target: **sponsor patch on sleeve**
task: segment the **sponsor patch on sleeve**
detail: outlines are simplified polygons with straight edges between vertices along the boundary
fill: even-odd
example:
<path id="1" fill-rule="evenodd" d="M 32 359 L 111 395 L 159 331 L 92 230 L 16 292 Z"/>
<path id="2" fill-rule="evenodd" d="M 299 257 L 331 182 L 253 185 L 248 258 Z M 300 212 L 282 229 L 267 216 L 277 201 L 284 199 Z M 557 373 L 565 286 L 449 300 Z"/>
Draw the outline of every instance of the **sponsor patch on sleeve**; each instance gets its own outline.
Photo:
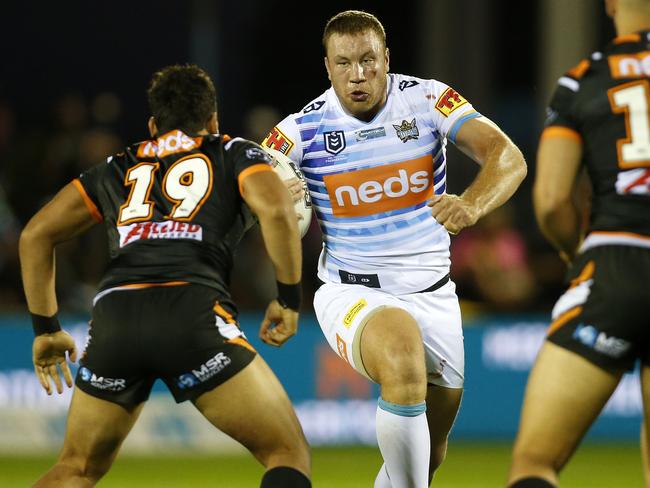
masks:
<path id="1" fill-rule="evenodd" d="M 274 127 L 271 131 L 263 141 L 261 146 L 272 148 L 286 155 L 288 155 L 294 145 L 293 141 L 290 140 L 278 127 Z"/>
<path id="2" fill-rule="evenodd" d="M 466 104 L 467 100 L 461 96 L 458 92 L 449 87 L 442 94 L 438 99 L 436 103 L 435 108 L 446 117 L 449 117 L 451 113 L 460 107 Z"/>

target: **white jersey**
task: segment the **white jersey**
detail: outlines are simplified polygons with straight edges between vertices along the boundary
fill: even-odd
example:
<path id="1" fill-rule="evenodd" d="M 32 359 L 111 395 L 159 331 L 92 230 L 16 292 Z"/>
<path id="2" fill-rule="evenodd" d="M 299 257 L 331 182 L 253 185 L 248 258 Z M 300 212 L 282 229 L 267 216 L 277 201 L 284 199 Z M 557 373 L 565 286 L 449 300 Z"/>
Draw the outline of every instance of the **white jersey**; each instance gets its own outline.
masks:
<path id="1" fill-rule="evenodd" d="M 279 150 L 292 159 L 304 173 L 324 240 L 323 250 L 319 262 L 318 276 L 324 282 L 365 284 L 394 294 L 413 293 L 427 288 L 449 273 L 449 236 L 445 228 L 435 220 L 426 204 L 432 195 L 445 193 L 446 185 L 445 145 L 447 139 L 454 141 L 459 128 L 466 121 L 479 115 L 467 101 L 444 83 L 389 73 L 387 105 L 368 123 L 346 113 L 332 87 L 311 102 L 300 112 L 288 116 L 263 140 L 263 145 Z"/>

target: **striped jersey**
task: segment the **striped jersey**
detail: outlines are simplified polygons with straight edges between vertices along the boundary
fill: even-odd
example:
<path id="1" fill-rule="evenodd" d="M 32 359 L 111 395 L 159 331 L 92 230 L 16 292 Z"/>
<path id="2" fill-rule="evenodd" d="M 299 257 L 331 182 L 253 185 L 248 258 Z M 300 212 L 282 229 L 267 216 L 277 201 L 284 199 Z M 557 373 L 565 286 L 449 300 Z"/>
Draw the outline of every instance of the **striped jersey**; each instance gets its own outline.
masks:
<path id="1" fill-rule="evenodd" d="M 584 251 L 595 246 L 617 244 L 650 247 L 650 29 L 634 34 L 617 37 L 601 52 L 596 52 L 560 77 L 547 111 L 546 127 L 542 137 L 563 137 L 575 140 L 581 147 L 583 164 L 588 172 L 593 189 L 588 235 L 580 249 Z"/>
<path id="2" fill-rule="evenodd" d="M 431 195 L 446 193 L 446 168 L 445 147 L 447 138 L 453 142 L 463 122 L 479 116 L 468 101 L 443 82 L 389 73 L 387 104 L 371 121 L 365 122 L 346 113 L 332 87 L 297 113 L 289 115 L 271 131 L 261 145 L 281 151 L 301 168 L 307 183 L 324 242 L 319 262 L 318 276 L 323 282 L 354 283 L 379 288 L 394 294 L 409 293 L 426 289 L 449 272 L 449 234 L 434 218 L 426 204 Z"/>

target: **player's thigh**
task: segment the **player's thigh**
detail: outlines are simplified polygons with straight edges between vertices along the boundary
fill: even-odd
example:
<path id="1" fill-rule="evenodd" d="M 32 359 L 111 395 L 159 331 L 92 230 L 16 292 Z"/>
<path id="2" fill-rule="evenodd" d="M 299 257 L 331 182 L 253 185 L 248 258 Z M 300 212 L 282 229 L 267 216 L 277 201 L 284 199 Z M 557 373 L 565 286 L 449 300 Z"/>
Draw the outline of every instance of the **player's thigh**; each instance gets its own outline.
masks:
<path id="1" fill-rule="evenodd" d="M 69 411 L 63 449 L 61 455 L 61 459 L 70 462 L 78 461 L 95 466 L 110 466 L 118 451 L 120 446 L 137 419 L 142 409 L 143 403 L 127 406 L 121 405 L 92 396 L 75 387 Z"/>
<path id="2" fill-rule="evenodd" d="M 380 291 L 362 286 L 341 284 L 324 284 L 317 292 L 314 299 L 314 309 L 320 326 L 329 344 L 336 353 L 356 370 L 373 381 L 382 382 L 381 374 L 388 375 L 392 372 L 403 374 L 413 367 L 401 364 L 405 358 L 417 368 L 424 368 L 424 355 L 421 336 L 416 322 L 400 300 Z"/>
<path id="3" fill-rule="evenodd" d="M 400 296 L 400 300 L 405 303 L 417 322 L 420 329 L 425 350 L 425 360 L 428 384 L 454 389 L 462 389 L 464 382 L 464 343 L 460 308 L 453 281 L 449 281 L 442 287 L 432 292 L 418 293 Z"/>
<path id="4" fill-rule="evenodd" d="M 545 342 L 537 358 L 528 380 L 520 422 L 520 427 L 515 446 L 514 457 L 525 456 L 545 464 L 551 464 L 556 469 L 560 469 L 568 460 L 586 431 L 596 418 L 614 391 L 620 380 L 621 373 L 613 373 L 600 368 L 575 353 L 549 342 Z"/>
<path id="5" fill-rule="evenodd" d="M 264 464 L 269 457 L 280 452 L 286 452 L 291 457 L 299 457 L 302 463 L 308 463 L 308 447 L 302 429 L 284 388 L 263 359 L 258 355 L 255 359 L 237 374 L 212 390 L 201 395 L 194 400 L 195 406 L 212 424 L 245 446 Z"/>

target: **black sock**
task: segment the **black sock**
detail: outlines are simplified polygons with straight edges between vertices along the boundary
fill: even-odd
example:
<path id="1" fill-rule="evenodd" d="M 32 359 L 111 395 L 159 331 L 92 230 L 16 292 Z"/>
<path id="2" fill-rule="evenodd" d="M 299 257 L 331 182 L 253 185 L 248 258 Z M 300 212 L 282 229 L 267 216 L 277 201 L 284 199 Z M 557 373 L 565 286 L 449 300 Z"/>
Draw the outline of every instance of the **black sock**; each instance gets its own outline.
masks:
<path id="1" fill-rule="evenodd" d="M 311 488 L 311 482 L 306 476 L 299 471 L 289 467 L 276 467 L 267 471 L 263 476 L 260 488 Z"/>
<path id="2" fill-rule="evenodd" d="M 511 484 L 509 488 L 555 488 L 555 486 L 549 482 L 541 478 L 535 477 L 528 477 L 519 480 L 513 484 Z"/>

